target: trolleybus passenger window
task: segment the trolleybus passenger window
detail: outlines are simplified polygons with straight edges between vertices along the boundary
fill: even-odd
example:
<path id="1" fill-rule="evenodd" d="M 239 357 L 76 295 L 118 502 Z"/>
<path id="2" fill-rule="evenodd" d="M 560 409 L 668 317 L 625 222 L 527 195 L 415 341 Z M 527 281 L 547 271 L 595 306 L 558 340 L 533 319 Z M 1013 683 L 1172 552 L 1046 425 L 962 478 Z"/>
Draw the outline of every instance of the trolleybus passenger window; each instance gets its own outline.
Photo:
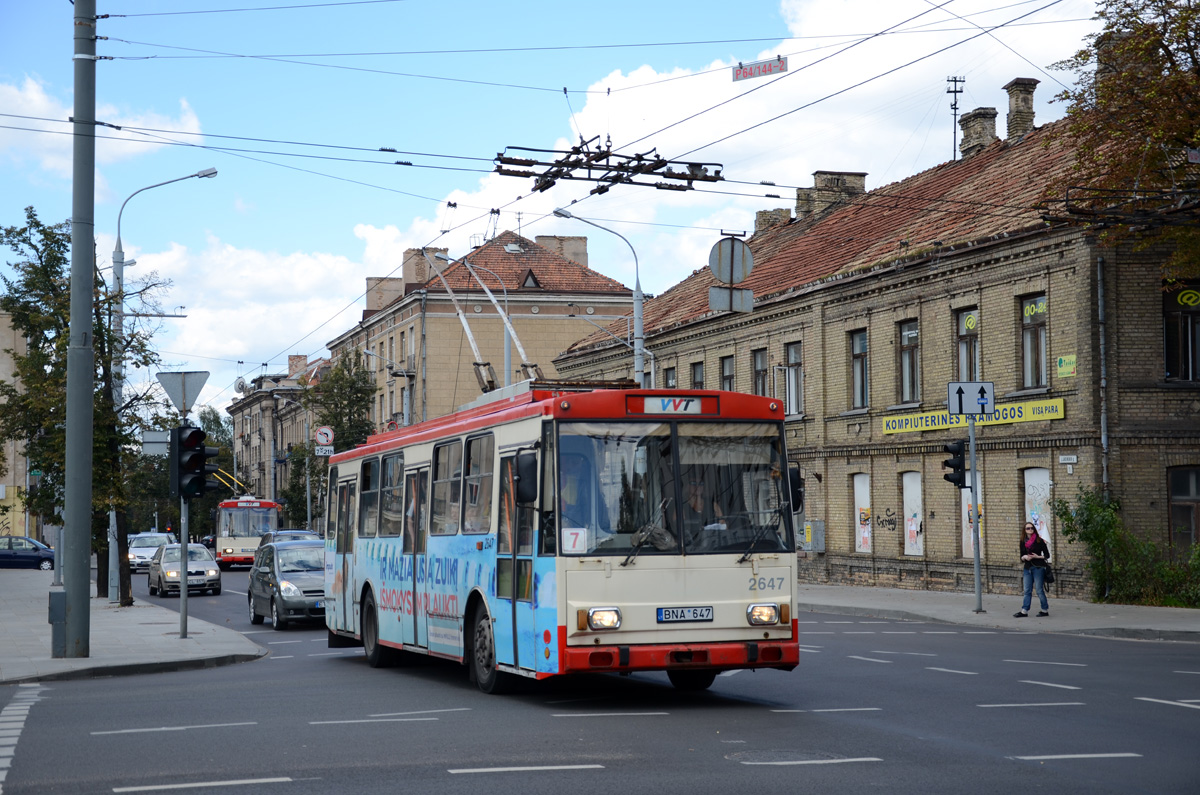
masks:
<path id="1" fill-rule="evenodd" d="M 501 459 L 500 470 L 500 504 L 498 516 L 497 573 L 497 595 L 503 598 L 513 598 L 513 546 L 515 541 L 517 555 L 533 555 L 533 539 L 534 513 L 531 506 L 516 504 L 515 457 L 510 456 Z M 519 599 L 531 599 L 532 590 L 530 580 L 531 560 L 518 561 L 519 568 L 517 594 Z"/>
<path id="2" fill-rule="evenodd" d="M 491 434 L 468 440 L 466 449 L 464 501 L 462 514 L 464 518 L 463 533 L 486 533 L 491 531 L 493 470 L 494 466 L 494 440 Z"/>
<path id="3" fill-rule="evenodd" d="M 328 480 L 328 489 L 326 501 L 326 508 L 327 516 L 325 524 L 325 537 L 331 539 L 335 537 L 337 524 L 337 467 L 332 467 L 329 473 Z"/>
<path id="4" fill-rule="evenodd" d="M 406 477 L 404 519 L 404 532 L 403 553 L 423 555 L 425 551 L 425 524 L 426 508 L 427 470 L 423 469 L 417 472 L 410 472 Z"/>
<path id="5" fill-rule="evenodd" d="M 542 470 L 540 478 L 542 493 L 539 510 L 540 554 L 552 556 L 557 552 L 556 536 L 557 530 L 557 521 L 555 517 L 556 490 L 554 484 L 554 465 L 557 460 L 554 429 L 551 424 L 547 423 L 543 426 L 542 443 Z"/>
<path id="6" fill-rule="evenodd" d="M 435 447 L 434 453 L 431 520 L 430 533 L 434 535 L 451 535 L 459 532 L 461 500 L 462 444 L 459 440 Z"/>
<path id="7" fill-rule="evenodd" d="M 402 459 L 400 455 L 393 455 L 384 458 L 382 464 L 380 525 L 379 536 L 396 537 L 402 535 L 404 523 L 403 519 L 404 507 L 402 488 Z"/>
<path id="8" fill-rule="evenodd" d="M 359 505 L 359 536 L 375 537 L 378 521 L 379 493 L 379 479 L 380 469 L 378 459 L 372 459 L 363 462 L 361 468 L 361 483 Z"/>
<path id="9" fill-rule="evenodd" d="M 338 501 L 338 514 L 336 554 L 345 554 L 353 551 L 354 545 L 353 539 L 355 532 L 355 508 L 356 484 L 351 480 L 339 484 Z"/>

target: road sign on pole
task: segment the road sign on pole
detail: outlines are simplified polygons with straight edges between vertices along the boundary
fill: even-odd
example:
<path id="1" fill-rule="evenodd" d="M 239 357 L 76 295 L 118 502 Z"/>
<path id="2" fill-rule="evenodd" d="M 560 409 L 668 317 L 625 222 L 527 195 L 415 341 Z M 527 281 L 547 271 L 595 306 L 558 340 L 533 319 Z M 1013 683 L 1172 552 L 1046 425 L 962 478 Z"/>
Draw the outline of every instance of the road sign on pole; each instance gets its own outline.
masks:
<path id="1" fill-rule="evenodd" d="M 157 378 L 171 400 L 183 417 L 187 416 L 199 395 L 209 376 L 209 371 L 196 371 L 194 372 L 175 372 L 171 373 L 163 372 L 158 373 Z"/>
<path id="2" fill-rule="evenodd" d="M 948 413 L 952 415 L 965 415 L 988 414 L 993 413 L 995 409 L 995 392 L 993 382 L 949 382 L 948 387 Z"/>

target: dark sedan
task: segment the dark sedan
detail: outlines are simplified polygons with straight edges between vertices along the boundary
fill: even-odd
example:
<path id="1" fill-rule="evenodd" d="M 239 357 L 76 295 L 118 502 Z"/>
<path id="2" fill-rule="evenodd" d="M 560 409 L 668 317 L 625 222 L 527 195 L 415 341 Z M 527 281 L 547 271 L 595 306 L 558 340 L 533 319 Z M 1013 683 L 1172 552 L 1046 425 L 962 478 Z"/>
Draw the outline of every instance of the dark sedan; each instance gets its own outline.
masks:
<path id="1" fill-rule="evenodd" d="M 307 540 L 303 541 L 284 541 L 263 545 L 257 549 L 249 577 L 248 594 L 248 607 L 251 624 L 261 624 L 266 616 L 270 616 L 275 630 L 285 630 L 292 621 L 308 620 L 315 621 L 324 620 L 324 542 Z"/>
<path id="2" fill-rule="evenodd" d="M 0 568 L 30 568 L 48 571 L 54 568 L 55 555 L 54 550 L 42 543 L 31 538 L 20 536 L 0 536 Z"/>

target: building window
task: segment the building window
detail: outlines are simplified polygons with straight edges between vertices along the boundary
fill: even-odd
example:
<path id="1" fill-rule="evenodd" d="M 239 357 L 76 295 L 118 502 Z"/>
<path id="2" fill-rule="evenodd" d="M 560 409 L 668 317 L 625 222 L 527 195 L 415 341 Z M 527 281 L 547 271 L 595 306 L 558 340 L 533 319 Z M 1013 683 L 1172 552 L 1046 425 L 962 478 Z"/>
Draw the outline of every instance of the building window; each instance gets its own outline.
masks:
<path id="1" fill-rule="evenodd" d="M 1200 382 L 1200 285 L 1189 285 L 1183 289 L 1164 293 L 1165 378 L 1169 380 Z"/>
<path id="2" fill-rule="evenodd" d="M 692 389 L 704 389 L 704 362 L 696 362 L 691 365 L 692 383 Z"/>
<path id="3" fill-rule="evenodd" d="M 957 312 L 957 381 L 981 381 L 979 338 L 979 309 L 970 309 Z"/>
<path id="4" fill-rule="evenodd" d="M 785 412 L 790 415 L 801 414 L 803 410 L 803 380 L 802 357 L 802 343 L 787 343 L 785 351 L 787 364 L 786 368 L 785 399 L 786 406 Z"/>
<path id="5" fill-rule="evenodd" d="M 734 358 L 730 356 L 720 358 L 721 378 L 721 389 L 725 391 L 734 391 L 735 385 L 734 379 L 735 367 Z"/>
<path id="6" fill-rule="evenodd" d="M 851 366 L 852 408 L 865 408 L 869 406 L 868 397 L 869 393 L 868 374 L 868 349 L 867 332 L 865 329 L 856 331 L 850 333 L 851 352 Z"/>
<path id="7" fill-rule="evenodd" d="M 920 400 L 920 361 L 919 330 L 918 321 L 904 321 L 899 326 L 900 347 L 899 354 L 900 398 L 901 403 L 912 403 Z"/>
<path id="8" fill-rule="evenodd" d="M 759 349 L 751 352 L 752 363 L 753 383 L 753 394 L 763 396 L 768 396 L 768 378 L 769 374 L 768 353 L 766 349 Z"/>
<path id="9" fill-rule="evenodd" d="M 665 368 L 663 373 L 664 387 L 668 389 L 674 389 L 677 387 L 676 368 L 673 367 L 669 368 Z"/>
<path id="10" fill-rule="evenodd" d="M 1168 470 L 1170 493 L 1170 534 L 1171 554 L 1174 560 L 1184 562 L 1189 559 L 1193 547 L 1197 540 L 1197 532 L 1200 527 L 1200 467 L 1181 467 Z"/>
<path id="11" fill-rule="evenodd" d="M 1047 370 L 1046 366 L 1048 305 L 1044 294 L 1022 300 L 1022 346 L 1023 384 L 1025 388 L 1043 387 L 1047 385 Z"/>
<path id="12" fill-rule="evenodd" d="M 852 486 L 854 506 L 854 532 L 855 540 L 854 547 L 856 552 L 867 553 L 872 552 L 872 529 L 870 495 L 870 475 L 865 473 L 857 473 L 852 476 Z"/>

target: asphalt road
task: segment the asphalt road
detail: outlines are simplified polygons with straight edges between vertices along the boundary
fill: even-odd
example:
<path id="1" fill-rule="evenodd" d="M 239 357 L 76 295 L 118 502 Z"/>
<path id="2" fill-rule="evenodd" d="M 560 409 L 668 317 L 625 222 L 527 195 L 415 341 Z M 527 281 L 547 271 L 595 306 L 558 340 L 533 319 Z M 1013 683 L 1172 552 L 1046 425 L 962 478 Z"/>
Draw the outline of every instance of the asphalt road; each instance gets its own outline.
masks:
<path id="1" fill-rule="evenodd" d="M 306 793 L 407 791 L 425 793 L 704 792 L 987 792 L 1192 793 L 1200 787 L 1195 738 L 1200 735 L 1200 644 L 1139 642 L 804 614 L 801 667 L 793 672 L 744 672 L 721 676 L 706 694 L 678 694 L 661 675 L 605 676 L 527 684 L 514 696 L 488 697 L 477 691 L 457 664 L 415 657 L 398 669 L 371 670 L 358 649 L 327 649 L 323 627 L 273 629 L 248 623 L 242 569 L 227 574 L 222 595 L 190 598 L 188 614 L 238 629 L 271 650 L 271 655 L 253 663 L 209 670 L 0 688 L 0 706 L 29 705 L 2 794 L 158 792 L 172 786 L 189 793 Z M 145 577 L 135 580 L 135 596 L 145 593 Z M 0 715 L 0 761 L 5 729 Z M 155 602 L 177 608 L 175 598 Z"/>

